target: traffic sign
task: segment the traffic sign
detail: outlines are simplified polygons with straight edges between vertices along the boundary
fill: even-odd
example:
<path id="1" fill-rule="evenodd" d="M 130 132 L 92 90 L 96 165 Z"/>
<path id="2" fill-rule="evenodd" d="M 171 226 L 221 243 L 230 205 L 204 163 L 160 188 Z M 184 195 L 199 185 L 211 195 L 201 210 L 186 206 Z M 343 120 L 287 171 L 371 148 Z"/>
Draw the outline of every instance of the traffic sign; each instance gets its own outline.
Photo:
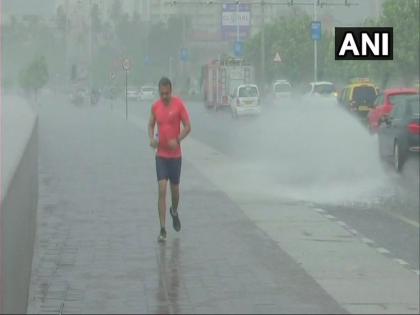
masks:
<path id="1" fill-rule="evenodd" d="M 279 52 L 277 52 L 273 60 L 273 61 L 277 63 L 281 63 L 282 61 L 281 57 L 280 56 Z"/>
<path id="2" fill-rule="evenodd" d="M 236 41 L 234 45 L 234 53 L 236 57 L 241 57 L 243 55 L 244 47 L 244 43 L 241 41 Z"/>
<path id="3" fill-rule="evenodd" d="M 131 65 L 130 64 L 130 60 L 128 58 L 124 58 L 122 65 L 124 70 L 127 71 L 129 70 Z"/>
<path id="4" fill-rule="evenodd" d="M 189 57 L 189 54 L 187 48 L 182 48 L 180 52 L 180 60 L 184 62 L 188 61 Z"/>
<path id="5" fill-rule="evenodd" d="M 314 40 L 319 41 L 321 38 L 321 22 L 319 21 L 313 21 L 311 24 L 311 34 L 312 40 Z"/>
<path id="6" fill-rule="evenodd" d="M 149 55 L 146 55 L 144 59 L 144 64 L 146 65 L 150 65 L 151 63 L 151 57 L 150 59 Z"/>

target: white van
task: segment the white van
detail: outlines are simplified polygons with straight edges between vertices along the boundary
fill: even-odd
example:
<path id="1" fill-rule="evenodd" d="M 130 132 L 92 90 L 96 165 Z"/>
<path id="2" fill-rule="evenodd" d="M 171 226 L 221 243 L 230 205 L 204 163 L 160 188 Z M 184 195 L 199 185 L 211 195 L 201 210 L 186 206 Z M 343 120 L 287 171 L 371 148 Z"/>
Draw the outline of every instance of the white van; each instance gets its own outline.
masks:
<path id="1" fill-rule="evenodd" d="M 292 87 L 290 83 L 286 80 L 278 80 L 273 83 L 273 95 L 275 100 L 281 99 L 283 98 L 287 98 L 291 97 L 292 93 Z"/>
<path id="2" fill-rule="evenodd" d="M 233 92 L 230 99 L 230 105 L 232 113 L 232 117 L 236 118 L 241 115 L 255 114 L 259 114 L 261 112 L 260 103 L 260 94 L 257 85 L 253 84 L 242 84 L 237 87 Z"/>

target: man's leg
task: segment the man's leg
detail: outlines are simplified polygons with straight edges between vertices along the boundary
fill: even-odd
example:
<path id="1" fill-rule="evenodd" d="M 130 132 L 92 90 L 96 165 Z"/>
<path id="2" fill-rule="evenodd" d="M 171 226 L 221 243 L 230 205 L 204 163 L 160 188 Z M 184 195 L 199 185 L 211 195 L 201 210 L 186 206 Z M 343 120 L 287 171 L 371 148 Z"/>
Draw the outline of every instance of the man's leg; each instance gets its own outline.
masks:
<path id="1" fill-rule="evenodd" d="M 171 196 L 172 204 L 170 209 L 170 213 L 172 217 L 173 223 L 173 227 L 176 231 L 180 231 L 181 227 L 181 225 L 178 212 L 179 194 L 179 184 L 170 183 L 171 192 Z"/>
<path id="2" fill-rule="evenodd" d="M 158 208 L 160 224 L 161 228 L 165 228 L 166 207 L 166 197 L 167 181 L 165 178 L 164 180 L 160 180 L 158 183 L 159 190 L 158 203 Z"/>
<path id="3" fill-rule="evenodd" d="M 171 192 L 171 197 L 173 213 L 177 213 L 178 206 L 179 202 L 179 184 L 172 184 L 171 182 L 170 186 Z"/>
<path id="4" fill-rule="evenodd" d="M 182 162 L 182 158 L 179 158 L 171 160 L 169 171 L 169 175 L 171 194 L 172 208 L 174 211 L 174 213 L 176 213 L 178 208 L 179 200 L 179 188 L 181 172 Z"/>
<path id="5" fill-rule="evenodd" d="M 181 225 L 178 213 L 179 195 L 179 187 L 181 170 L 181 166 L 182 162 L 180 157 L 179 159 L 175 159 L 171 161 L 170 174 L 170 179 L 171 199 L 172 203 L 170 211 L 173 221 L 173 226 L 176 231 L 180 231 Z"/>

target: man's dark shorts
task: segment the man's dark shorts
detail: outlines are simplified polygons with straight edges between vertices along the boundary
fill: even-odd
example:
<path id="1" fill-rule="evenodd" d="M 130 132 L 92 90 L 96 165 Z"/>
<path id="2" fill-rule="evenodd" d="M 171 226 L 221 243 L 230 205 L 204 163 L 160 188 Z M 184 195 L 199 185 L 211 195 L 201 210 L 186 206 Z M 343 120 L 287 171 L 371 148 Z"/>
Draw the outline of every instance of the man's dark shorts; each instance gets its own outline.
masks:
<path id="1" fill-rule="evenodd" d="M 181 170 L 182 158 L 165 158 L 156 156 L 156 169 L 157 177 L 158 181 L 165 180 L 169 180 L 171 184 L 176 185 L 180 184 L 180 178 Z"/>

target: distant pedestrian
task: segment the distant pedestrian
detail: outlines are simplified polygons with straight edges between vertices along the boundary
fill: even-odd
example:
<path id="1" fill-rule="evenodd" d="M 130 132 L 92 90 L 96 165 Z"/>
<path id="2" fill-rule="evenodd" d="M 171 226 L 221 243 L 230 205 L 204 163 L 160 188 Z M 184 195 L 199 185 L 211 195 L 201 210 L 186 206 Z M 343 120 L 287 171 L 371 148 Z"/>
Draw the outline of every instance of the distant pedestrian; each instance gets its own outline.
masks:
<path id="1" fill-rule="evenodd" d="M 160 233 L 158 239 L 161 242 L 166 240 L 166 230 L 165 226 L 166 216 L 166 200 L 167 182 L 170 181 L 171 197 L 172 203 L 170 208 L 170 212 L 173 222 L 173 226 L 176 231 L 181 230 L 181 224 L 178 212 L 180 176 L 181 172 L 182 156 L 180 142 L 191 132 L 191 125 L 188 111 L 183 101 L 178 97 L 172 95 L 172 83 L 168 78 L 164 77 L 158 83 L 160 99 L 153 104 L 148 125 L 148 131 L 151 147 L 157 149 L 156 156 L 156 169 L 158 184 L 158 209 L 160 224 Z M 158 137 L 156 138 L 154 133 L 156 124 L 158 131 Z M 181 130 L 181 122 L 183 127 Z"/>

